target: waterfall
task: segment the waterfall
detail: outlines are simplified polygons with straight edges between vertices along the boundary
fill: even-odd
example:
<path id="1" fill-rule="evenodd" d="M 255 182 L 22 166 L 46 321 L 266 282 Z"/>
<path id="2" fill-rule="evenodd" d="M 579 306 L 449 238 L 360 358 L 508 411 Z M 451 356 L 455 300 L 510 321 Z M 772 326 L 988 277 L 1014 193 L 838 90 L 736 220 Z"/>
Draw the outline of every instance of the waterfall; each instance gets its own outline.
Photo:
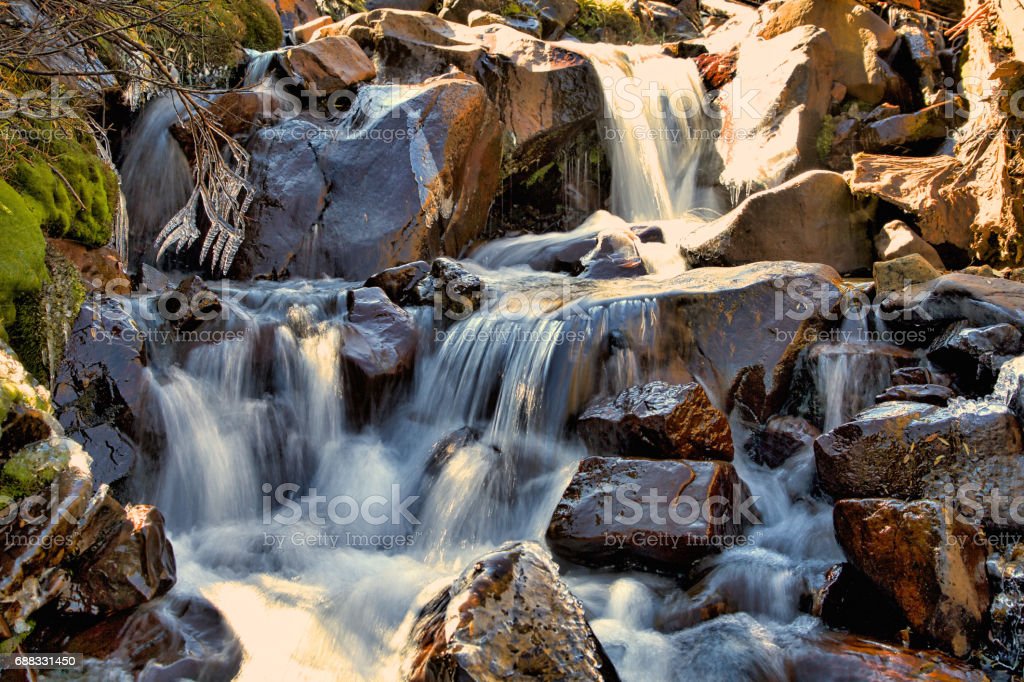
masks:
<path id="1" fill-rule="evenodd" d="M 698 174 L 702 157 L 711 150 L 712 132 L 719 128 L 709 113 L 705 90 L 695 62 L 662 55 L 659 48 L 596 44 L 572 48 L 586 54 L 594 67 L 604 93 L 605 115 L 601 130 L 612 170 L 611 211 L 629 222 L 682 217 L 695 209 L 718 207 L 711 191 L 699 186 Z"/>
<path id="2" fill-rule="evenodd" d="M 140 266 L 144 257 L 152 251 L 154 240 L 165 224 L 187 203 L 193 188 L 193 176 L 188 159 L 171 132 L 172 125 L 180 119 L 181 106 L 173 95 L 164 95 L 149 102 L 129 132 L 123 149 L 120 170 L 123 190 L 128 209 L 128 220 L 132 230 L 129 239 L 129 266 Z"/>

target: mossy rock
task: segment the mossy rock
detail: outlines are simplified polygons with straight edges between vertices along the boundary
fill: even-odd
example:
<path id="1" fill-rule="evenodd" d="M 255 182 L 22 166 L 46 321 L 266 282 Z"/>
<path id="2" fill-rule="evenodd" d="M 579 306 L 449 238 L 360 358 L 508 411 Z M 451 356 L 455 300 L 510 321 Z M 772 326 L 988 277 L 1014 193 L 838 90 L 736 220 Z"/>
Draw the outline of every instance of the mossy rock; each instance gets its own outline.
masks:
<path id="1" fill-rule="evenodd" d="M 607 42 L 620 44 L 629 43 L 653 43 L 660 42 L 660 37 L 646 32 L 638 16 L 632 13 L 622 0 L 579 0 L 580 11 L 572 25 L 567 29 L 571 35 L 585 42 Z"/>
<path id="2" fill-rule="evenodd" d="M 0 179 L 0 323 L 9 330 L 16 317 L 15 300 L 21 295 L 38 291 L 46 277 L 45 257 L 46 243 L 40 228 L 39 216 L 30 209 L 23 197 L 4 181 Z"/>
<path id="3" fill-rule="evenodd" d="M 47 244 L 45 261 L 48 276 L 38 291 L 22 293 L 16 300 L 16 320 L 9 330 L 10 343 L 17 352 L 28 371 L 39 378 L 52 377 L 63 355 L 66 339 L 85 299 L 86 292 L 78 271 L 56 247 Z"/>
<path id="4" fill-rule="evenodd" d="M 61 438 L 52 438 L 46 441 L 41 441 L 28 446 L 14 455 L 4 464 L 0 478 L 0 496 L 17 500 L 37 493 L 45 489 L 68 465 L 71 459 L 72 451 L 70 445 L 74 442 Z"/>
<path id="5" fill-rule="evenodd" d="M 43 229 L 51 236 L 72 239 L 89 246 L 104 246 L 110 241 L 119 199 L 117 176 L 95 152 L 75 141 L 60 140 L 51 143 L 28 158 L 17 163 L 9 179 L 11 186 L 18 190 L 30 210 L 36 214 Z"/>

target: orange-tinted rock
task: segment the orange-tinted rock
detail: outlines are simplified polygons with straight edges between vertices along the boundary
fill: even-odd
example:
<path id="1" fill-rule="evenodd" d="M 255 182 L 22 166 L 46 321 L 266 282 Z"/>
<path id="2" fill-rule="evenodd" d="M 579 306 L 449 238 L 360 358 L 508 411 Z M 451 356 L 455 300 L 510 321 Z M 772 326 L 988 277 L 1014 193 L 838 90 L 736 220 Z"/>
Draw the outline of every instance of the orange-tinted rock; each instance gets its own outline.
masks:
<path id="1" fill-rule="evenodd" d="M 285 52 L 282 60 L 289 73 L 298 80 L 302 86 L 310 90 L 326 95 L 345 89 L 357 83 L 373 78 L 376 74 L 375 67 L 356 42 L 347 36 L 333 36 L 320 39 L 314 42 L 289 49 Z"/>
<path id="2" fill-rule="evenodd" d="M 578 419 L 578 431 L 592 453 L 599 455 L 657 458 L 712 459 L 731 461 L 734 455 L 731 429 L 726 415 L 712 405 L 703 388 L 699 384 L 671 385 L 660 381 L 627 389 L 614 398 L 590 405 Z"/>
<path id="3" fill-rule="evenodd" d="M 957 519 L 953 511 L 933 501 L 904 502 L 884 499 L 843 500 L 835 506 L 834 519 L 837 538 L 851 563 L 897 603 L 915 633 L 960 656 L 966 655 L 982 633 L 982 625 L 989 606 L 989 591 L 985 568 L 987 545 L 980 530 Z"/>
<path id="4" fill-rule="evenodd" d="M 88 291 L 100 290 L 107 294 L 126 295 L 130 292 L 130 281 L 116 252 L 106 247 L 90 248 L 74 241 L 63 239 L 48 239 L 48 243 L 58 249 L 80 272 Z"/>

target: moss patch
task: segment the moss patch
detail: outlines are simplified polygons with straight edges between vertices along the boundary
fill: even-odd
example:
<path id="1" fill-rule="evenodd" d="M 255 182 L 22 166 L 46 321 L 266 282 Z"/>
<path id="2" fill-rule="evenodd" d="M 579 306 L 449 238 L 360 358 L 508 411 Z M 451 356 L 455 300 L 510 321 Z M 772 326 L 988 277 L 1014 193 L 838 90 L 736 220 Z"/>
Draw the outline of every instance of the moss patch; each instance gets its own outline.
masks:
<path id="1" fill-rule="evenodd" d="M 40 222 L 37 214 L 30 210 L 24 199 L 7 183 L 0 179 L 0 323 L 9 329 L 16 316 L 14 302 L 19 295 L 38 291 L 46 277 L 45 258 L 45 240 L 40 230 Z"/>
<path id="2" fill-rule="evenodd" d="M 41 441 L 28 446 L 14 455 L 4 464 L 0 478 L 0 495 L 15 499 L 22 499 L 45 489 L 70 462 L 71 452 L 61 439 L 52 439 L 48 441 Z"/>
<path id="3" fill-rule="evenodd" d="M 118 203 L 118 187 L 116 175 L 96 154 L 78 142 L 61 140 L 52 142 L 42 149 L 17 163 L 9 179 L 11 186 L 21 193 L 29 209 L 36 214 L 43 229 L 52 236 L 72 239 L 90 246 L 103 246 L 109 242 Z"/>
<path id="4" fill-rule="evenodd" d="M 573 36 L 585 42 L 637 43 L 646 42 L 659 42 L 660 38 L 644 30 L 639 18 L 630 11 L 621 0 L 579 0 L 580 11 L 576 19 L 567 31 Z"/>

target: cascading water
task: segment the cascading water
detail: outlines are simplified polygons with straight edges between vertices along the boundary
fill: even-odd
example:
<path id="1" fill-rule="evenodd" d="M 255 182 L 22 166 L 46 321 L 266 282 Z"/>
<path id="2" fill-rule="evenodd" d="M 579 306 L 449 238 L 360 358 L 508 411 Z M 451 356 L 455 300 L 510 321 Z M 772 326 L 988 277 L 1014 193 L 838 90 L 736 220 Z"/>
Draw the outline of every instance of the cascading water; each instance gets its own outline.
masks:
<path id="1" fill-rule="evenodd" d="M 554 291 L 560 306 L 513 315 L 501 305 L 449 326 L 438 326 L 429 308 L 414 309 L 420 340 L 410 391 L 374 423 L 361 429 L 346 419 L 352 401 L 339 362 L 346 321 L 345 293 L 358 285 L 335 281 L 226 285 L 221 294 L 234 340 L 199 347 L 164 342 L 149 321 L 156 296 L 134 298 L 134 313 L 151 338 L 147 387 L 151 451 L 150 477 L 134 481 L 137 499 L 156 502 L 167 516 L 179 561 L 179 592 L 199 592 L 222 611 L 247 651 L 239 679 L 394 680 L 412 619 L 426 599 L 483 552 L 507 540 L 541 540 L 554 508 L 584 450 L 567 425 L 588 401 L 650 380 L 691 381 L 682 360 L 686 344 L 657 298 L 621 298 L 620 287 L 516 269 L 568 235 L 547 235 L 489 244 L 473 257 L 488 289 L 502 301 Z M 718 670 L 731 680 L 784 676 L 787 646 L 816 636 L 818 620 L 800 614 L 799 603 L 814 577 L 842 558 L 831 529 L 831 508 L 810 496 L 815 463 L 808 448 L 774 471 L 750 463 L 738 446 L 736 468 L 755 496 L 762 519 L 747 546 L 730 548 L 715 558 L 701 583 L 685 594 L 670 579 L 630 572 L 610 574 L 569 567 L 564 578 L 585 604 L 594 629 L 624 680 L 677 680 L 680 671 Z M 703 95 L 693 65 L 635 49 L 587 47 L 600 75 L 654 88 L 635 115 L 626 110 L 628 90 L 610 89 L 608 130 L 613 174 L 613 210 L 629 220 L 675 218 L 715 202 L 700 191 L 695 172 L 705 143 L 695 133 L 706 120 L 655 111 L 683 92 Z M 361 518 L 323 523 L 319 497 L 344 501 L 344 510 L 377 496 L 390 511 L 382 524 Z M 601 212 L 569 236 L 628 228 L 621 218 Z M 460 428 L 474 434 L 441 458 L 432 458 L 432 445 Z M 702 624 L 695 614 L 707 603 L 721 603 L 730 614 Z M 747 439 L 743 426 L 733 424 L 737 446 Z M 151 113 L 156 118 L 174 114 L 164 106 Z M 639 129 L 663 131 L 661 139 Z"/>

